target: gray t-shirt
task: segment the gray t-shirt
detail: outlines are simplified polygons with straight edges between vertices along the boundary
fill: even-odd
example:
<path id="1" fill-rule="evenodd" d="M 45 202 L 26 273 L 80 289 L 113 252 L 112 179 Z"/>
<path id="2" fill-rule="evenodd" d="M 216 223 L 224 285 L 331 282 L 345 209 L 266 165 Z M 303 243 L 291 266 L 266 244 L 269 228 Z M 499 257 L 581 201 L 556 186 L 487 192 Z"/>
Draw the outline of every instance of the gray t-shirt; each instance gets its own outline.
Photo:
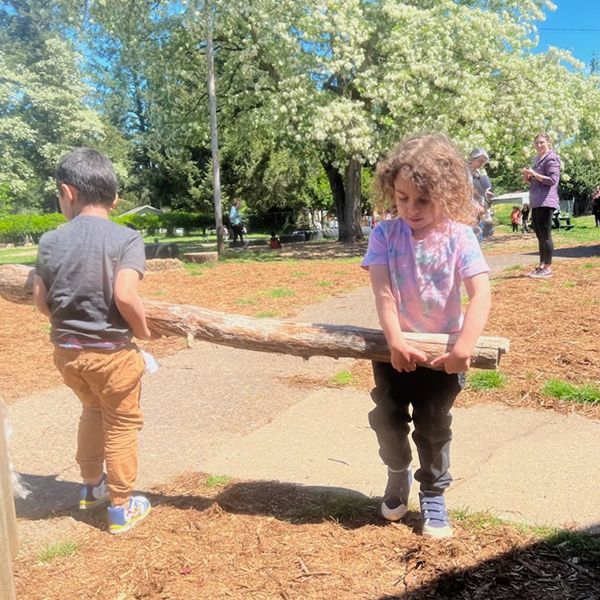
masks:
<path id="1" fill-rule="evenodd" d="M 50 310 L 52 327 L 51 340 L 57 344 L 69 343 L 69 339 L 92 344 L 97 341 L 118 343 L 130 341 L 132 334 L 129 327 L 117 309 L 114 299 L 114 284 L 117 271 L 123 268 L 131 268 L 143 275 L 145 267 L 144 242 L 137 232 L 100 217 L 90 216 L 78 216 L 66 224 L 43 235 L 40 241 L 35 271 L 42 279 L 47 290 L 47 299 Z"/>

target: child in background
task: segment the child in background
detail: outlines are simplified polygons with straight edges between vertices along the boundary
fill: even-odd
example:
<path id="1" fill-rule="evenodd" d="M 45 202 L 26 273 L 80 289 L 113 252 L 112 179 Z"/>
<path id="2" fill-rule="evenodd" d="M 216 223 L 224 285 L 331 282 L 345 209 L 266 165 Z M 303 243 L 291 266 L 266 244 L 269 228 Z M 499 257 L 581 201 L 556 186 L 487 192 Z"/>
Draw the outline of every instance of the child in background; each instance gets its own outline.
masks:
<path id="1" fill-rule="evenodd" d="M 133 335 L 140 339 L 151 338 L 137 286 L 145 270 L 144 242 L 138 233 L 109 220 L 109 213 L 117 204 L 117 179 L 111 162 L 103 155 L 89 148 L 77 148 L 60 159 L 56 175 L 61 211 L 68 221 L 66 225 L 43 235 L 40 241 L 34 280 L 34 298 L 37 308 L 50 319 L 52 327 L 50 336 L 54 346 L 54 362 L 66 382 L 83 404 L 78 430 L 77 460 L 83 481 L 79 509 L 90 509 L 109 500 L 108 519 L 110 533 L 118 534 L 129 530 L 150 512 L 150 504 L 146 497 L 131 495 L 137 474 L 137 431 L 142 427 L 143 417 L 140 407 L 141 377 L 145 369 L 144 359 L 132 340 Z"/>
<path id="2" fill-rule="evenodd" d="M 528 223 L 530 212 L 530 208 L 528 203 L 523 203 L 521 210 L 522 229 L 522 233 L 529 233 L 529 227 Z"/>
<path id="3" fill-rule="evenodd" d="M 378 439 L 381 457 L 388 468 L 388 480 L 381 508 L 383 517 L 394 522 L 405 516 L 412 479 L 412 457 L 408 439 L 410 420 L 414 422 L 413 438 L 418 450 L 420 465 L 414 477 L 420 484 L 419 495 L 424 537 L 443 538 L 452 536 L 443 493 L 451 483 L 449 450 L 451 437 L 451 407 L 461 388 L 461 374 L 469 369 L 471 354 L 485 325 L 490 307 L 489 270 L 471 226 L 474 220 L 471 185 L 466 164 L 455 145 L 446 137 L 438 134 L 417 136 L 401 142 L 378 166 L 376 180 L 383 199 L 394 204 L 398 219 L 380 222 L 370 236 L 368 250 L 361 266 L 369 271 L 378 317 L 391 352 L 391 363 L 373 362 L 375 387 L 371 394 L 376 406 L 368 416 Z M 430 332 L 459 334 L 453 347 L 429 363 L 425 354 L 406 341 L 402 331 Z M 461 308 L 461 281 L 470 300 L 463 318 Z"/>
<path id="4" fill-rule="evenodd" d="M 510 216 L 512 228 L 512 232 L 517 232 L 521 223 L 521 211 L 518 206 L 513 206 Z"/>
<path id="5" fill-rule="evenodd" d="M 275 231 L 271 232 L 271 237 L 269 241 L 269 247 L 272 249 L 281 249 L 282 245 L 280 239 L 277 237 Z"/>

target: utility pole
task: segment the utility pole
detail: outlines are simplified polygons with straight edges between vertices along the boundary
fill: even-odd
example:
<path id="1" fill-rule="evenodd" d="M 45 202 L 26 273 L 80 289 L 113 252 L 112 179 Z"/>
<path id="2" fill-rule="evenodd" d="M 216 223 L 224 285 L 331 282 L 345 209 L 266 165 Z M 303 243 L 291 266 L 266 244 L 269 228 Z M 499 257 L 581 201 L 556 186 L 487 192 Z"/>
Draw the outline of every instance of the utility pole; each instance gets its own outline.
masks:
<path id="1" fill-rule="evenodd" d="M 216 232 L 217 232 L 217 252 L 220 257 L 224 251 L 224 244 L 222 211 L 218 143 L 217 117 L 216 110 L 216 92 L 214 68 L 213 45 L 212 35 L 213 21 L 213 10 L 211 0 L 205 0 L 207 53 L 208 91 L 211 138 L 211 145 L 213 172 L 214 208 Z"/>

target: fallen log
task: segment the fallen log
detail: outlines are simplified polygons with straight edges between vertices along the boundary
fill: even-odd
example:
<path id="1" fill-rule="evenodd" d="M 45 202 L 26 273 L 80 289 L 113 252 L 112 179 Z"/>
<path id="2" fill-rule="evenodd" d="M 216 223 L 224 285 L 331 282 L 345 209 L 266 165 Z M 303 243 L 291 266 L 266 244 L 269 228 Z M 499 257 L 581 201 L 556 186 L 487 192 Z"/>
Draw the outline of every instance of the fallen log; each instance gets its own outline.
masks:
<path id="1" fill-rule="evenodd" d="M 232 347 L 267 352 L 289 354 L 306 358 L 313 356 L 345 357 L 390 362 L 390 353 L 383 332 L 379 330 L 346 325 L 338 325 L 315 323 L 303 323 L 270 319 L 258 319 L 214 311 L 194 306 L 171 304 L 163 302 L 143 299 L 149 328 L 156 335 L 191 337 Z M 20 265 L 2 265 L 0 269 L 0 295 L 9 301 L 29 304 L 33 302 L 32 293 L 33 269 Z M 509 351 L 509 342 L 506 338 L 481 336 L 471 358 L 471 366 L 482 369 L 496 369 L 502 355 Z M 452 348 L 457 335 L 405 332 L 405 337 L 413 345 L 425 353 L 429 361 Z"/>

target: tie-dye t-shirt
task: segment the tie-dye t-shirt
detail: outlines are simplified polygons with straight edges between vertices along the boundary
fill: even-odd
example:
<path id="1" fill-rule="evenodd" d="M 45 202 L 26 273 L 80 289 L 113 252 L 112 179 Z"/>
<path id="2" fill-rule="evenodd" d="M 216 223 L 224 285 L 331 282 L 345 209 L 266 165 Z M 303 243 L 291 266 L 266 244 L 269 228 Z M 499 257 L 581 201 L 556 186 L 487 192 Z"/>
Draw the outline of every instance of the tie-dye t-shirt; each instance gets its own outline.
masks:
<path id="1" fill-rule="evenodd" d="M 461 330 L 463 319 L 461 307 L 461 283 L 463 279 L 490 271 L 471 227 L 466 225 L 446 220 L 421 240 L 414 239 L 410 228 L 401 218 L 380 222 L 371 233 L 367 252 L 360 266 L 367 269 L 372 265 L 386 265 L 389 269 L 392 288 L 396 299 L 401 329 L 405 331 L 439 333 L 454 333 Z"/>

